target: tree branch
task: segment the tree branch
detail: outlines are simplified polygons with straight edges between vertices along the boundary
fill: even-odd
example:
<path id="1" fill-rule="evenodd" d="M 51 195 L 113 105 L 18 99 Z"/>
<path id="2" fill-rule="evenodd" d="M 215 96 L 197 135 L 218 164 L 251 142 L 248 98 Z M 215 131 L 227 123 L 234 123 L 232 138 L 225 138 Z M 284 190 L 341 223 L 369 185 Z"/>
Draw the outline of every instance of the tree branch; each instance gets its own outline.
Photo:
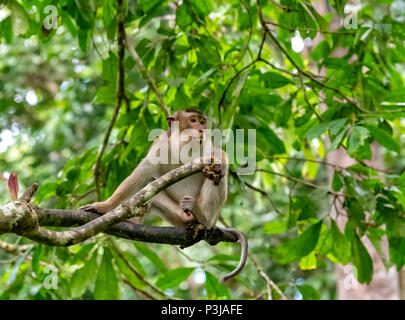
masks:
<path id="1" fill-rule="evenodd" d="M 126 46 L 128 51 L 134 60 L 142 76 L 147 82 L 152 91 L 154 92 L 159 105 L 159 106 L 167 117 L 170 113 L 169 109 L 165 103 L 161 94 L 153 78 L 149 73 L 145 67 L 141 59 L 135 49 L 130 43 L 127 37 L 125 40 L 125 44 Z"/>
<path id="2" fill-rule="evenodd" d="M 125 92 L 125 70 L 124 66 L 125 52 L 125 47 L 124 42 L 126 38 L 125 27 L 124 25 L 125 21 L 125 17 L 122 6 L 123 6 L 122 0 L 118 0 L 117 9 L 117 14 L 118 52 L 119 70 L 118 69 L 117 89 L 116 93 L 117 99 L 117 103 L 113 113 L 113 115 L 108 128 L 106 132 L 104 137 L 103 142 L 99 148 L 95 166 L 94 167 L 94 177 L 98 200 L 101 200 L 101 191 L 100 178 L 101 174 L 100 170 L 101 160 L 107 146 L 111 132 L 113 128 L 118 117 L 119 112 L 121 108 L 122 102 L 124 100 L 126 104 L 126 111 L 128 112 L 130 108 L 130 102 Z"/>
<path id="3" fill-rule="evenodd" d="M 81 242 L 101 232 L 128 239 L 148 242 L 180 245 L 184 247 L 190 246 L 202 240 L 207 241 L 210 245 L 214 245 L 221 241 L 234 242 L 238 241 L 237 237 L 232 233 L 220 228 L 204 229 L 197 232 L 192 225 L 187 228 L 159 227 L 136 224 L 123 220 L 142 214 L 145 203 L 163 189 L 197 172 L 201 171 L 204 164 L 201 159 L 197 159 L 168 173 L 150 183 L 131 198 L 112 211 L 102 216 L 91 212 L 75 210 L 47 209 L 33 206 L 22 200 L 17 200 L 0 207 L 0 233 L 15 233 L 26 237 L 32 240 L 54 246 L 70 246 Z M 63 227 L 71 227 L 80 225 L 72 230 L 64 231 L 55 231 L 44 228 L 44 226 Z"/>

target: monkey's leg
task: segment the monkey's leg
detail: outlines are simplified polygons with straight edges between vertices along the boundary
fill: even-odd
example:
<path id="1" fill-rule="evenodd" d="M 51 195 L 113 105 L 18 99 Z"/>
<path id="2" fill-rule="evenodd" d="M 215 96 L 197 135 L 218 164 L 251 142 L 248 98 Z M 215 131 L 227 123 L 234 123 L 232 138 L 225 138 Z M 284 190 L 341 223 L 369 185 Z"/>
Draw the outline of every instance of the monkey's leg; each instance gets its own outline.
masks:
<path id="1" fill-rule="evenodd" d="M 165 191 L 162 191 L 152 198 L 149 202 L 152 206 L 158 210 L 163 218 L 170 223 L 175 226 L 184 226 L 191 222 L 195 221 L 194 216 L 186 213 L 182 208 L 179 203 L 173 200 Z"/>
<path id="2" fill-rule="evenodd" d="M 99 213 L 107 213 L 115 208 L 124 201 L 126 200 L 145 186 L 152 181 L 154 176 L 158 170 L 159 164 L 152 164 L 146 156 L 137 167 L 133 171 L 130 176 L 125 179 L 108 199 L 102 202 L 96 202 L 90 205 L 86 205 L 80 208 L 81 210 L 90 211 L 95 211 Z"/>

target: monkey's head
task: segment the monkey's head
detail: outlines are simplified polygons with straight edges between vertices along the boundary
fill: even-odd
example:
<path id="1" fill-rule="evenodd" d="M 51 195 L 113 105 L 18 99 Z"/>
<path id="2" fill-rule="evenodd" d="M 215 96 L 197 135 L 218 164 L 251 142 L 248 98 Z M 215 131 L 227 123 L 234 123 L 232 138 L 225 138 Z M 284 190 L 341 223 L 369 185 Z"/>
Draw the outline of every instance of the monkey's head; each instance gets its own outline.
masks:
<path id="1" fill-rule="evenodd" d="M 190 141 L 195 141 L 202 142 L 204 137 L 204 131 L 207 127 L 207 117 L 198 109 L 193 107 L 184 110 L 180 110 L 175 112 L 172 116 L 168 116 L 167 119 L 169 127 L 168 134 L 170 137 L 173 121 L 177 121 L 179 130 L 180 140 L 185 142 Z"/>

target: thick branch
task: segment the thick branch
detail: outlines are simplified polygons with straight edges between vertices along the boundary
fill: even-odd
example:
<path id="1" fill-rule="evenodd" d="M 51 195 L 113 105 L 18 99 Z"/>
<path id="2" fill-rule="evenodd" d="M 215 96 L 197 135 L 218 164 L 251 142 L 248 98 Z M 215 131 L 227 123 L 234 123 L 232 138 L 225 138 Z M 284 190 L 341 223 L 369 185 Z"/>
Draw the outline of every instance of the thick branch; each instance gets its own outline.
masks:
<path id="1" fill-rule="evenodd" d="M 181 228 L 169 227 L 147 226 L 126 221 L 122 221 L 109 227 L 103 231 L 104 233 L 127 239 L 145 242 L 165 244 L 180 245 L 184 247 L 190 246 L 202 240 L 206 241 L 212 245 L 222 242 L 235 242 L 238 240 L 234 234 L 220 228 L 215 228 L 211 230 L 202 230 L 195 239 L 193 238 L 194 232 L 193 228 Z M 65 227 L 72 227 L 85 224 L 100 217 L 98 214 L 84 211 L 74 210 L 50 209 L 35 207 L 38 217 L 39 224 L 42 226 Z"/>
<path id="2" fill-rule="evenodd" d="M 23 235 L 29 238 L 41 242 L 46 242 L 51 245 L 56 246 L 67 246 L 79 243 L 89 238 L 94 236 L 110 226 L 129 218 L 141 215 L 144 204 L 159 192 L 170 185 L 195 173 L 202 170 L 203 163 L 199 157 L 195 160 L 172 171 L 171 171 L 150 183 L 128 200 L 115 209 L 96 219 L 72 230 L 66 231 L 53 231 L 39 227 Z"/>
<path id="3" fill-rule="evenodd" d="M 9 232 L 19 234 L 36 241 L 55 246 L 67 246 L 79 243 L 101 232 L 105 232 L 117 236 L 130 239 L 149 242 L 175 244 L 187 247 L 203 239 L 213 245 L 221 241 L 229 241 L 234 242 L 238 240 L 234 234 L 218 228 L 196 232 L 192 226 L 187 229 L 181 229 L 170 227 L 150 227 L 131 223 L 124 220 L 141 214 L 145 203 L 163 189 L 201 170 L 204 165 L 200 158 L 195 160 L 164 175 L 158 179 L 150 183 L 127 201 L 112 211 L 102 216 L 90 212 L 74 210 L 45 209 L 33 206 L 22 200 L 13 201 L 0 208 L 0 234 Z M 79 227 L 66 231 L 55 231 L 46 229 L 40 226 L 72 227 L 79 225 Z"/>

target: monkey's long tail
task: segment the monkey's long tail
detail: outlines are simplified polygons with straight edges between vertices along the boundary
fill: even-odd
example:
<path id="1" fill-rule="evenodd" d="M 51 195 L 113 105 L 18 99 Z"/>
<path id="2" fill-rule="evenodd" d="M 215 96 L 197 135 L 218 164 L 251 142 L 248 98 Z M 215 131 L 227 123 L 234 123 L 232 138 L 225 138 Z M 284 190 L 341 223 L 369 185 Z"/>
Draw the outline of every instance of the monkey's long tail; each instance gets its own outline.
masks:
<path id="1" fill-rule="evenodd" d="M 240 273 L 243 268 L 245 265 L 247 260 L 248 248 L 248 242 L 246 236 L 240 231 L 236 229 L 232 228 L 220 228 L 223 230 L 231 233 L 237 237 L 241 244 L 241 254 L 239 263 L 237 267 L 231 272 L 227 274 L 220 279 L 220 282 L 223 284 L 228 280 L 233 277 Z"/>

